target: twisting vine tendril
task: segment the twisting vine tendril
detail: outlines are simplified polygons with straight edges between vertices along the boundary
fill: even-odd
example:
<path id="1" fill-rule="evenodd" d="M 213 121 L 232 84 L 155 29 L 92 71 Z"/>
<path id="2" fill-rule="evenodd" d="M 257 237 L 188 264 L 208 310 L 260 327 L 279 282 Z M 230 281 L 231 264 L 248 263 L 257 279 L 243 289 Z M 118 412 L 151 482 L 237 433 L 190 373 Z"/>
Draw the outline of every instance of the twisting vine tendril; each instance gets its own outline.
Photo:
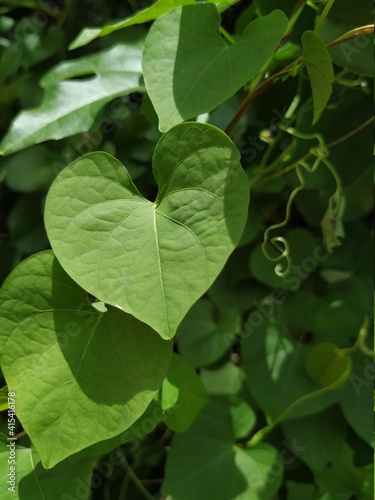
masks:
<path id="1" fill-rule="evenodd" d="M 276 275 L 282 278 L 286 277 L 291 271 L 292 265 L 292 261 L 290 253 L 290 246 L 287 240 L 282 236 L 269 237 L 272 231 L 286 227 L 289 222 L 291 215 L 291 211 L 293 202 L 299 192 L 305 189 L 305 180 L 302 173 L 302 167 L 309 173 L 314 173 L 322 163 L 331 172 L 336 184 L 336 189 L 329 201 L 329 208 L 332 213 L 337 212 L 339 209 L 337 200 L 342 199 L 342 186 L 341 179 L 332 162 L 328 159 L 329 155 L 329 150 L 326 146 L 323 136 L 319 133 L 309 134 L 305 134 L 290 127 L 284 129 L 281 125 L 280 129 L 296 138 L 304 140 L 309 140 L 316 139 L 319 145 L 310 148 L 309 155 L 316 158 L 312 166 L 302 159 L 297 162 L 294 167 L 296 173 L 300 184 L 292 192 L 287 202 L 285 218 L 282 222 L 272 225 L 265 230 L 262 246 L 263 253 L 268 260 L 276 263 L 275 268 Z M 279 256 L 272 256 L 267 248 L 270 244 L 279 252 Z M 285 261 L 284 265 L 280 262 Z"/>

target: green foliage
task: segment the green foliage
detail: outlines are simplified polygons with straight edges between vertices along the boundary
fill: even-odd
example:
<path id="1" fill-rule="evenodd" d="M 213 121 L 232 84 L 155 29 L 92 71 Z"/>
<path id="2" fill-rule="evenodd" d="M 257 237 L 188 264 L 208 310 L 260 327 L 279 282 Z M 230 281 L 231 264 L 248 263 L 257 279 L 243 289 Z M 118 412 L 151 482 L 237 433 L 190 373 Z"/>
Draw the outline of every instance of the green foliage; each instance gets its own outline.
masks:
<path id="1" fill-rule="evenodd" d="M 353 7 L 352 0 L 255 0 L 249 3 L 232 0 L 131 0 L 127 2 L 46 2 L 6 0 L 0 7 L 0 337 L 0 497 L 27 500 L 60 499 L 203 500 L 348 500 L 373 498 L 374 381 L 373 346 L 373 162 L 372 147 L 373 31 L 372 4 L 366 0 Z"/>

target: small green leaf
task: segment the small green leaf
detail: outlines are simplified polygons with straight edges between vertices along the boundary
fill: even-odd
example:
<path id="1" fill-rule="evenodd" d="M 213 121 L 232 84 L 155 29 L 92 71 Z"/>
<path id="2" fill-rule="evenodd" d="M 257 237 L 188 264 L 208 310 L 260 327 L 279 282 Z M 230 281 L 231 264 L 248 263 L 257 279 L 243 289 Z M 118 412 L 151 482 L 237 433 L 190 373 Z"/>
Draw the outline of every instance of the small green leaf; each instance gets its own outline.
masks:
<path id="1" fill-rule="evenodd" d="M 234 309 L 228 309 L 218 311 L 210 300 L 206 299 L 201 299 L 191 308 L 179 327 L 177 332 L 178 338 L 179 351 L 193 367 L 197 368 L 208 365 L 218 360 L 230 347 L 235 337 L 239 324 L 238 312 Z"/>
<path id="2" fill-rule="evenodd" d="M 16 393 L 16 408 L 17 416 L 39 452 L 44 467 L 50 468 L 72 454 L 92 444 L 119 434 L 129 428 L 144 412 L 161 385 L 170 361 L 171 343 L 163 341 L 153 330 L 118 309 L 109 307 L 107 313 L 100 313 L 90 305 L 86 293 L 69 278 L 58 263 L 52 252 L 48 251 L 34 256 L 24 261 L 11 273 L 0 292 L 0 336 L 1 366 L 9 388 Z"/>
<path id="3" fill-rule="evenodd" d="M 275 11 L 270 15 L 256 20 L 249 25 L 239 40 L 229 47 L 219 33 L 220 17 L 217 8 L 210 4 L 196 4 L 173 10 L 156 21 L 150 31 L 146 41 L 143 59 L 143 68 L 146 88 L 160 120 L 159 127 L 162 132 L 185 120 L 193 118 L 203 113 L 211 111 L 232 96 L 248 81 L 258 73 L 272 56 L 284 34 L 287 26 L 287 17 L 280 11 Z M 202 50 L 202 40 L 204 40 L 204 50 Z"/>
<path id="4" fill-rule="evenodd" d="M 0 443 L 0 474 L 3 479 L 0 483 L 0 495 L 3 500 L 25 499 L 36 500 L 47 500 L 69 498 L 77 498 L 77 490 L 79 487 L 79 499 L 85 500 L 90 497 L 91 480 L 93 469 L 93 465 L 92 460 L 88 459 L 75 462 L 74 465 L 68 459 L 63 461 L 51 470 L 47 470 L 43 467 L 39 456 L 36 450 L 15 445 L 15 463 L 9 464 L 10 450 L 6 444 Z M 10 467 L 15 467 L 15 486 L 13 491 L 8 489 L 13 485 L 7 482 L 10 478 Z"/>
<path id="5" fill-rule="evenodd" d="M 179 500 L 192 500 L 213 499 L 217 500 L 268 499 L 273 498 L 280 485 L 282 477 L 280 470 L 275 474 L 272 469 L 277 459 L 277 450 L 268 444 L 262 444 L 253 449 L 249 450 L 239 447 L 236 443 L 237 436 L 243 432 L 236 431 L 236 424 L 242 426 L 242 419 L 246 413 L 243 405 L 239 406 L 237 399 L 233 402 L 228 398 L 212 398 L 209 404 L 205 406 L 191 428 L 186 433 L 174 435 L 166 466 L 166 477 L 162 487 L 164 494 Z M 237 410 L 232 412 L 232 404 L 237 405 Z M 249 415 L 248 425 L 254 417 Z"/>
<path id="6" fill-rule="evenodd" d="M 324 243 L 325 243 L 330 254 L 333 250 L 333 249 L 341 245 L 345 234 L 343 219 L 346 203 L 345 197 L 341 190 L 338 189 L 330 198 L 328 208 L 321 222 L 321 225 Z"/>
<path id="7" fill-rule="evenodd" d="M 70 50 L 74 50 L 87 44 L 99 37 L 102 37 L 110 34 L 116 31 L 136 24 L 140 24 L 155 20 L 173 9 L 187 5 L 195 4 L 197 0 L 157 0 L 154 4 L 124 19 L 113 24 L 108 24 L 101 28 L 84 28 L 81 32 L 72 42 L 69 47 Z M 239 0 L 207 0 L 207 3 L 213 3 L 217 5 L 220 12 L 225 10 L 238 1 Z"/>
<path id="8" fill-rule="evenodd" d="M 200 378 L 190 364 L 184 360 L 182 356 L 173 353 L 171 364 L 167 375 L 167 379 L 170 385 L 178 388 L 178 398 L 174 409 L 167 417 L 164 421 L 169 428 L 176 432 L 186 432 L 191 426 L 204 405 L 207 401 L 207 392 Z"/>
<path id="9" fill-rule="evenodd" d="M 306 370 L 311 380 L 313 381 L 322 388 L 337 389 L 345 384 L 352 371 L 352 363 L 350 355 L 332 343 L 321 343 L 312 348 L 307 357 L 306 362 Z"/>
<path id="10" fill-rule="evenodd" d="M 318 121 L 330 98 L 332 91 L 332 87 L 334 79 L 334 74 L 332 62 L 330 55 L 321 37 L 312 31 L 305 31 L 302 36 L 303 59 L 308 73 L 312 90 L 314 110 L 313 125 Z"/>
<path id="11" fill-rule="evenodd" d="M 104 105 L 119 96 L 142 90 L 140 82 L 142 45 L 134 45 L 118 44 L 105 51 L 79 59 L 62 63 L 49 72 L 42 81 L 46 88 L 44 99 L 39 107 L 29 110 L 22 111 L 13 122 L 0 144 L 0 155 L 7 155 L 45 141 L 60 139 L 89 130 L 93 124 L 98 113 Z M 72 78 L 85 75 L 92 76 L 86 80 L 71 80 Z"/>
<path id="12" fill-rule="evenodd" d="M 157 145 L 153 159 L 153 172 L 160 188 L 155 203 L 142 197 L 132 182 L 127 171 L 119 161 L 104 153 L 94 153 L 81 158 L 65 169 L 54 182 L 47 198 L 45 219 L 48 235 L 57 257 L 64 268 L 82 287 L 103 302 L 118 306 L 153 327 L 164 338 L 172 338 L 179 324 L 191 306 L 211 285 L 240 238 L 246 221 L 249 195 L 246 176 L 241 167 L 237 148 L 223 132 L 210 125 L 187 123 L 178 126 L 163 136 Z"/>

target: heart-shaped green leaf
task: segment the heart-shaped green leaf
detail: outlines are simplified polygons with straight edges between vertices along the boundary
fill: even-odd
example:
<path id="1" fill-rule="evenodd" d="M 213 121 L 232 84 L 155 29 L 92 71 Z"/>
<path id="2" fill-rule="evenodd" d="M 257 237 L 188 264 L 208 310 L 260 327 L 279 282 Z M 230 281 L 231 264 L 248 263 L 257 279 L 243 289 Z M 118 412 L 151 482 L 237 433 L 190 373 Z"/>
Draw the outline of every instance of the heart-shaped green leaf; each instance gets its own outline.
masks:
<path id="1" fill-rule="evenodd" d="M 219 33 L 220 16 L 215 4 L 197 4 L 176 9 L 159 18 L 154 24 L 148 35 L 143 56 L 143 69 L 146 88 L 160 120 L 159 127 L 162 132 L 183 121 L 212 110 L 236 93 L 242 86 L 259 72 L 272 55 L 285 33 L 288 21 L 284 13 L 277 10 L 267 16 L 257 19 L 247 27 L 239 41 L 229 47 Z"/>
<path id="2" fill-rule="evenodd" d="M 207 290 L 221 270 L 240 238 L 246 221 L 249 196 L 248 182 L 239 162 L 239 153 L 236 147 L 224 133 L 211 125 L 187 123 L 176 127 L 162 137 L 157 146 L 153 160 L 153 172 L 159 186 L 156 202 L 148 201 L 140 195 L 123 165 L 106 153 L 94 153 L 81 158 L 62 171 L 53 184 L 47 198 L 45 219 L 49 238 L 59 261 L 72 278 L 86 290 L 105 303 L 116 305 L 153 327 L 164 338 L 172 338 L 182 319 L 194 302 Z"/>
<path id="3" fill-rule="evenodd" d="M 0 293 L 0 336 L 1 366 L 10 390 L 16 393 L 16 414 L 38 450 L 44 467 L 50 468 L 70 455 L 90 445 L 117 435 L 129 428 L 143 413 L 158 390 L 167 371 L 170 360 L 171 343 L 162 340 L 152 329 L 116 308 L 108 307 L 107 312 L 101 313 L 90 305 L 86 293 L 76 285 L 60 266 L 52 252 L 48 251 L 36 255 L 21 263 L 7 279 Z"/>

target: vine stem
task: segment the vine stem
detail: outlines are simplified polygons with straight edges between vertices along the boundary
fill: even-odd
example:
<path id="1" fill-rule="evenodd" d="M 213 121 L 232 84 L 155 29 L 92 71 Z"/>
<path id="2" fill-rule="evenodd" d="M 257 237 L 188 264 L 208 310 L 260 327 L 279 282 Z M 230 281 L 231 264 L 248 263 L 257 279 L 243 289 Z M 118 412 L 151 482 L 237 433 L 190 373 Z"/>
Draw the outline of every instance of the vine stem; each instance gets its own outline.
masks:
<path id="1" fill-rule="evenodd" d="M 139 478 L 138 478 L 133 469 L 127 460 L 124 454 L 125 453 L 122 453 L 124 461 L 124 465 L 126 466 L 126 474 L 124 482 L 128 478 L 131 480 L 138 490 L 146 500 L 155 500 L 154 498 L 145 487 Z M 124 484 L 126 484 L 125 488 L 121 488 L 124 490 L 128 489 L 127 488 L 127 482 Z M 125 491 L 122 492 L 125 493 Z"/>
<path id="2" fill-rule="evenodd" d="M 293 170 L 299 165 L 309 159 L 313 156 L 313 152 L 309 151 L 305 155 L 283 169 L 271 175 L 266 178 L 263 178 L 253 184 L 254 185 L 259 185 L 270 181 L 276 178 L 280 177 Z M 363 123 L 353 130 L 328 144 L 325 144 L 325 148 L 329 149 L 343 142 L 349 138 L 355 135 L 365 128 L 373 123 L 374 117 L 372 116 Z M 274 163 L 276 164 L 276 160 Z"/>
<path id="3" fill-rule="evenodd" d="M 322 27 L 327 16 L 334 4 L 335 0 L 328 0 L 328 1 L 316 25 L 314 32 L 317 34 L 319 34 Z"/>
<path id="4" fill-rule="evenodd" d="M 249 93 L 240 105 L 231 121 L 224 132 L 231 138 L 234 129 L 244 114 L 259 97 L 279 79 L 290 74 L 293 69 L 300 70 L 304 65 L 302 57 L 300 57 L 279 72 L 265 79 L 261 79 L 260 84 Z M 356 38 L 370 34 L 374 32 L 374 25 L 366 25 L 355 29 L 348 32 L 337 39 L 325 45 L 328 49 Z"/>

